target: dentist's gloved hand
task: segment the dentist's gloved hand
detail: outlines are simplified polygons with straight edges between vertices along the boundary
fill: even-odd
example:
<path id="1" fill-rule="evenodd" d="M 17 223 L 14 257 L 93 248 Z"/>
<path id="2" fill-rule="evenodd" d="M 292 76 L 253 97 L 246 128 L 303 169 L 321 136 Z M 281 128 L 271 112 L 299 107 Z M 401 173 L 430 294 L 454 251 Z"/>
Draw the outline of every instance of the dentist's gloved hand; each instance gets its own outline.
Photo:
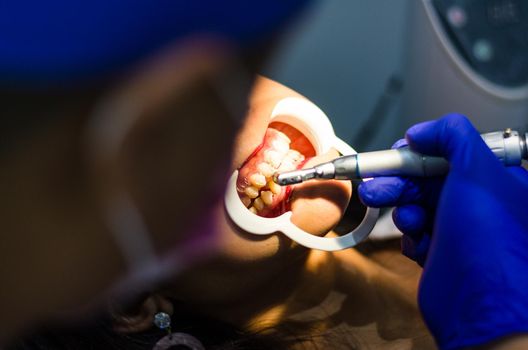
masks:
<path id="1" fill-rule="evenodd" d="M 419 304 L 425 320 L 441 349 L 455 349 L 483 344 L 504 336 L 528 332 L 528 172 L 520 167 L 505 167 L 493 154 L 467 119 L 458 115 L 449 115 L 441 119 L 416 125 L 408 130 L 406 139 L 412 149 L 423 154 L 445 157 L 450 163 L 450 173 L 444 178 L 418 179 L 394 177 L 378 178 L 360 185 L 359 192 L 362 201 L 369 206 L 397 206 L 393 216 L 396 224 L 404 234 L 402 247 L 405 254 L 425 265 L 419 289 Z"/>

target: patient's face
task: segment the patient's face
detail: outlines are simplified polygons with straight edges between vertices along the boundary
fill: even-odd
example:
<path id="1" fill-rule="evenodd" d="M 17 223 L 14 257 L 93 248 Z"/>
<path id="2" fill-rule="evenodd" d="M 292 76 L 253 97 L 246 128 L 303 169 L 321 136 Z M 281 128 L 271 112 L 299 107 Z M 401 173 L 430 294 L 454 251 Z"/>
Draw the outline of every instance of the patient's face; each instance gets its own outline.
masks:
<path id="1" fill-rule="evenodd" d="M 281 85 L 262 78 L 257 84 L 250 102 L 250 108 L 244 124 L 236 136 L 231 170 L 240 169 L 238 188 L 242 202 L 252 211 L 262 216 L 276 216 L 287 210 L 293 211 L 292 222 L 309 232 L 318 235 L 324 235 L 337 224 L 349 201 L 351 189 L 347 182 L 330 181 L 326 182 L 309 182 L 290 188 L 276 188 L 269 180 L 275 170 L 287 170 L 301 166 L 308 166 L 332 159 L 339 154 L 334 150 L 327 154 L 315 156 L 314 150 L 304 135 L 286 124 L 270 123 L 270 113 L 277 102 L 284 97 L 299 95 Z M 218 249 L 213 257 L 175 280 L 173 290 L 179 298 L 183 298 L 187 301 L 206 304 L 211 303 L 235 301 L 287 270 L 292 272 L 304 262 L 307 251 L 279 233 L 267 236 L 256 236 L 241 230 L 228 218 L 221 200 L 215 206 L 214 217 L 218 234 Z"/>
<path id="2" fill-rule="evenodd" d="M 274 85 L 254 94 L 243 126 L 238 130 L 228 107 L 211 84 L 199 83 L 209 77 L 207 64 L 191 57 L 192 67 L 184 65 L 181 71 L 189 72 L 197 64 L 198 81 L 192 75 L 177 88 L 175 94 L 164 96 L 168 104 L 159 104 L 155 98 L 146 104 L 145 115 L 131 131 L 123 147 L 123 154 L 115 163 L 124 175 L 119 186 L 125 185 L 143 216 L 158 250 L 166 252 L 194 235 L 191 223 L 204 221 L 202 209 L 211 203 L 214 210 L 211 218 L 217 231 L 205 237 L 214 241 L 216 248 L 210 258 L 175 280 L 170 292 L 191 302 L 208 302 L 236 300 L 288 267 L 295 267 L 307 251 L 279 234 L 266 237 L 256 237 L 238 229 L 225 217 L 221 193 L 229 174 L 244 163 L 262 142 L 269 124 L 269 115 L 278 100 L 295 93 L 279 85 Z M 100 187 L 109 178 L 86 162 L 86 150 L 81 142 L 92 107 L 83 112 L 73 110 L 84 118 L 56 118 L 49 126 L 50 131 L 28 142 L 18 156 L 22 168 L 2 172 L 6 177 L 4 184 L 9 187 L 3 202 L 4 227 L 13 234 L 3 237 L 3 255 L 11 269 L 2 275 L 6 284 L 12 286 L 2 299 L 7 315 L 19 315 L 16 323 L 85 303 L 110 286 L 126 268 L 102 214 L 101 204 L 110 194 L 103 190 L 115 185 L 115 181 Z M 292 190 L 290 200 L 294 223 L 310 232 L 323 235 L 337 222 L 348 200 L 350 190 L 345 183 L 305 184 Z M 145 81 L 141 78 L 126 91 L 146 93 L 145 99 L 152 98 L 161 79 L 155 70 L 154 79 Z M 281 130 L 290 139 L 290 149 L 303 139 L 291 130 Z M 333 154 L 310 159 L 306 165 L 337 155 Z M 309 158 L 312 154 L 300 147 L 304 157 Z M 41 291 L 41 298 L 35 298 L 31 291 Z M 20 220 L 22 212 L 33 220 Z M 20 259 L 19 251 L 25 251 L 24 259 Z M 169 73 L 175 64 L 168 62 Z M 57 285 L 61 285 L 60 292 L 53 289 Z M 81 281 L 75 276 L 84 276 Z M 22 311 L 21 300 L 25 303 Z"/>

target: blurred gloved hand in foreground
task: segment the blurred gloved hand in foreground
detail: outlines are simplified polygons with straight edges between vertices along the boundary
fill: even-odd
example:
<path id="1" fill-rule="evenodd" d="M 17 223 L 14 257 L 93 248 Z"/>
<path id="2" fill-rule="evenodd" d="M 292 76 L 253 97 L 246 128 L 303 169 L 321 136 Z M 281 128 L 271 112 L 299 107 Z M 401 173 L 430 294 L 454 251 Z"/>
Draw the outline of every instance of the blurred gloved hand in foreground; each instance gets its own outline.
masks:
<path id="1" fill-rule="evenodd" d="M 419 304 L 425 320 L 441 349 L 455 349 L 483 344 L 504 336 L 528 332 L 528 172 L 520 167 L 505 167 L 493 154 L 467 119 L 459 115 L 449 115 L 438 120 L 415 125 L 407 131 L 406 140 L 413 150 L 428 155 L 445 157 L 450 163 L 450 172 L 446 177 L 425 179 L 393 177 L 381 177 L 362 184 L 358 191 L 365 205 L 377 207 L 396 206 L 393 216 L 396 225 L 403 232 L 402 247 L 404 254 L 414 259 L 425 267 L 419 289 Z M 399 141 L 394 146 L 399 147 L 405 142 Z"/>

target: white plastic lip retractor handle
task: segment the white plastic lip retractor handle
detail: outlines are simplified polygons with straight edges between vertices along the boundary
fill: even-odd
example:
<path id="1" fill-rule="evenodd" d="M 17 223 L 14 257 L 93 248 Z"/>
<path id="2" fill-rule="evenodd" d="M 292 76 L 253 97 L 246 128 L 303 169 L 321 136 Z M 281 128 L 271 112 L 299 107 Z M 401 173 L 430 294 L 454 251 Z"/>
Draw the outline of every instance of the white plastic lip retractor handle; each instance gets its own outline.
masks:
<path id="1" fill-rule="evenodd" d="M 243 230 L 256 235 L 266 235 L 281 232 L 297 243 L 308 248 L 329 251 L 341 250 L 354 246 L 366 238 L 372 230 L 379 215 L 379 209 L 367 207 L 365 215 L 358 227 L 343 236 L 326 238 L 313 235 L 296 226 L 291 220 L 292 212 L 289 211 L 275 218 L 264 218 L 250 212 L 243 204 L 237 191 L 237 185 L 238 171 L 234 171 L 228 182 L 225 197 L 225 204 L 226 210 L 232 221 Z M 323 154 L 334 148 L 343 155 L 356 154 L 355 150 L 336 136 L 328 118 L 317 106 L 305 99 L 294 97 L 288 97 L 278 102 L 271 114 L 270 121 L 282 122 L 296 128 L 305 135 L 314 147 L 317 155 Z"/>

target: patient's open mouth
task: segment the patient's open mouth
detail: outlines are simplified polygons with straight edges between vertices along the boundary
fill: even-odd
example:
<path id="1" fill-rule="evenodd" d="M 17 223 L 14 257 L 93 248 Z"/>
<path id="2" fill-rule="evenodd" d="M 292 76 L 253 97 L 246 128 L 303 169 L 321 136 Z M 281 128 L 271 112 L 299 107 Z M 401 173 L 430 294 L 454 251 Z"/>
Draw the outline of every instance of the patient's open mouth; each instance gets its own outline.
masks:
<path id="1" fill-rule="evenodd" d="M 293 170 L 301 168 L 306 161 L 315 155 L 315 150 L 307 138 L 296 129 L 284 123 L 274 122 L 269 125 L 262 143 L 243 164 L 240 168 L 237 183 L 237 190 L 241 200 L 250 211 L 260 216 L 267 217 L 275 217 L 289 210 L 289 197 L 291 193 L 291 186 L 282 187 L 273 182 L 272 177 L 274 173 Z"/>

